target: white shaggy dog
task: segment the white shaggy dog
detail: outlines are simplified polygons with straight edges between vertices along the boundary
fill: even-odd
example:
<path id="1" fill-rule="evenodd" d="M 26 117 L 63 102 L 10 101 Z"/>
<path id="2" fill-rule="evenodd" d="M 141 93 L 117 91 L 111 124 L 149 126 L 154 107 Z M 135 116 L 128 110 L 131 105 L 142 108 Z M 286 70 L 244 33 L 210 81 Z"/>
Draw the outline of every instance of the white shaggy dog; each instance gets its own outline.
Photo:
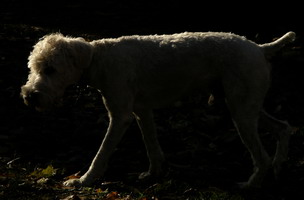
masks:
<path id="1" fill-rule="evenodd" d="M 103 175 L 109 158 L 128 127 L 135 117 L 141 130 L 150 163 L 149 171 L 141 174 L 140 178 L 162 175 L 162 165 L 165 159 L 157 139 L 153 118 L 152 109 L 171 102 L 184 95 L 194 90 L 201 90 L 211 93 L 213 85 L 220 85 L 223 89 L 226 102 L 241 139 L 251 154 L 254 166 L 254 172 L 244 186 L 260 186 L 264 176 L 272 166 L 276 175 L 279 172 L 282 164 L 287 158 L 289 136 L 291 129 L 287 123 L 275 119 L 264 112 L 262 108 L 264 98 L 269 87 L 271 67 L 265 59 L 295 39 L 295 34 L 290 32 L 273 42 L 261 45 L 255 43 L 235 34 L 213 32 L 199 33 L 185 33 L 169 35 L 129 36 L 112 39 L 104 39 L 91 42 L 87 42 L 81 38 L 64 37 L 60 34 L 53 34 L 43 37 L 35 46 L 29 57 L 28 65 L 30 72 L 26 85 L 22 86 L 21 94 L 26 104 L 35 108 L 39 111 L 52 108 L 61 98 L 67 86 L 76 83 L 81 79 L 91 86 L 96 88 L 102 93 L 104 102 L 109 113 L 110 123 L 105 137 L 88 171 L 79 179 L 67 180 L 64 185 L 75 186 L 82 186 L 91 184 L 95 179 Z M 262 121 L 259 125 L 270 127 L 270 131 L 274 132 L 278 141 L 276 153 L 273 159 L 270 158 L 261 143 L 258 133 L 258 120 Z"/>

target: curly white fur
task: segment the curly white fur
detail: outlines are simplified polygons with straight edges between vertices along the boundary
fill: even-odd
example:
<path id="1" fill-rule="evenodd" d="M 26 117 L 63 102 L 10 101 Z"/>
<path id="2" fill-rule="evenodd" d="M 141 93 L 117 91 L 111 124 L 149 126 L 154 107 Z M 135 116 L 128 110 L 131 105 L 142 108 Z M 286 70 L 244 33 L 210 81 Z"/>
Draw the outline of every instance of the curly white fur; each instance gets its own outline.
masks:
<path id="1" fill-rule="evenodd" d="M 74 186 L 90 185 L 95 178 L 103 175 L 109 158 L 129 125 L 135 116 L 142 133 L 150 162 L 149 170 L 139 177 L 161 176 L 164 157 L 156 136 L 156 131 L 153 120 L 152 109 L 168 103 L 194 90 L 200 89 L 212 93 L 213 85 L 222 85 L 227 104 L 237 129 L 243 142 L 251 154 L 256 169 L 244 186 L 259 186 L 265 174 L 272 165 L 277 174 L 283 162 L 287 159 L 288 141 L 291 129 L 287 123 L 275 119 L 262 111 L 263 101 L 270 83 L 270 73 L 271 69 L 266 58 L 280 49 L 286 44 L 294 40 L 295 34 L 291 32 L 274 42 L 260 45 L 234 34 L 209 32 L 203 33 L 184 33 L 171 35 L 127 36 L 116 38 L 105 39 L 88 42 L 81 38 L 64 37 L 60 34 L 53 34 L 43 37 L 35 46 L 29 57 L 28 66 L 30 70 L 27 83 L 21 88 L 21 94 L 26 104 L 35 108 L 39 111 L 52 108 L 59 101 L 68 85 L 76 83 L 81 79 L 101 92 L 110 117 L 110 124 L 106 135 L 89 169 L 80 179 L 70 180 L 64 184 Z M 257 129 L 259 118 L 264 122 L 264 126 L 270 127 L 270 131 L 275 132 L 278 140 L 275 158 L 271 160 L 264 148 L 258 136 Z"/>

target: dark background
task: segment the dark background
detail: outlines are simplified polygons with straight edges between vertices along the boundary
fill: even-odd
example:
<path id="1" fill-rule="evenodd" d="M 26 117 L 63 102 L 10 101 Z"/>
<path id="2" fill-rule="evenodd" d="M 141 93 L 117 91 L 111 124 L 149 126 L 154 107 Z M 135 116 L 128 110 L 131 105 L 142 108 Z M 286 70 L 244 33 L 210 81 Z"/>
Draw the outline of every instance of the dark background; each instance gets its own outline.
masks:
<path id="1" fill-rule="evenodd" d="M 269 5 L 258 1 L 250 2 L 216 1 L 189 1 L 185 0 L 151 1 L 129 0 L 131 1 L 113 0 L 85 1 L 61 1 L 57 0 L 51 1 L 31 1 L 5 0 L 1 2 L 2 17 L 5 23 L 29 24 L 38 26 L 51 27 L 56 31 L 62 31 L 66 30 L 87 33 L 97 33 L 103 36 L 107 33 L 111 36 L 115 35 L 136 34 L 170 33 L 174 32 L 191 31 L 225 31 L 238 33 L 253 37 L 257 34 L 267 35 L 269 37 L 276 36 L 291 30 L 299 33 L 303 33 L 303 27 L 300 22 L 303 16 L 300 4 L 292 1 L 285 1 L 281 3 L 273 3 Z"/>
<path id="2" fill-rule="evenodd" d="M 28 72 L 27 65 L 27 58 L 34 44 L 44 35 L 54 32 L 60 32 L 66 35 L 83 37 L 89 40 L 135 34 L 167 34 L 188 31 L 220 31 L 231 32 L 242 35 L 258 43 L 269 42 L 289 31 L 294 31 L 297 35 L 296 41 L 285 48 L 272 59 L 273 69 L 273 83 L 265 102 L 265 109 L 279 119 L 290 121 L 296 131 L 291 140 L 290 160 L 287 165 L 286 174 L 278 185 L 270 178 L 265 184 L 267 189 L 253 194 L 241 194 L 248 199 L 288 199 L 298 195 L 304 195 L 301 187 L 304 183 L 303 158 L 304 145 L 303 130 L 304 119 L 303 92 L 304 85 L 303 16 L 300 3 L 290 1 L 276 2 L 266 6 L 266 2 L 250 1 L 237 2 L 227 1 L 146 1 L 134 0 L 128 1 L 110 0 L 88 1 L 37 1 L 3 0 L 0 4 L 0 165 L 0 195 L 11 199 L 37 192 L 33 189 L 12 187 L 13 180 L 20 185 L 20 179 L 8 178 L 8 162 L 16 159 L 13 166 L 27 174 L 37 166 L 44 167 L 51 164 L 66 171 L 56 181 L 61 181 L 63 177 L 82 169 L 84 173 L 100 145 L 107 126 L 107 114 L 101 102 L 101 97 L 94 89 L 71 87 L 67 92 L 63 107 L 52 112 L 38 113 L 26 107 L 20 97 L 20 88 L 26 81 Z M 155 118 L 160 141 L 171 167 L 167 179 L 176 181 L 198 190 L 213 187 L 232 192 L 231 187 L 235 182 L 247 179 L 252 169 L 250 156 L 238 137 L 224 105 L 220 102 L 216 105 L 210 107 L 206 105 L 208 97 L 201 94 L 197 94 L 172 106 L 155 111 Z M 104 180 L 117 180 L 126 182 L 135 187 L 135 177 L 148 166 L 144 148 L 139 131 L 134 122 L 129 129 L 112 159 Z M 274 151 L 275 140 L 265 131 L 260 131 L 263 141 L 270 152 Z M 174 187 L 168 190 L 167 199 L 178 199 L 175 193 L 181 198 L 189 194 Z"/>

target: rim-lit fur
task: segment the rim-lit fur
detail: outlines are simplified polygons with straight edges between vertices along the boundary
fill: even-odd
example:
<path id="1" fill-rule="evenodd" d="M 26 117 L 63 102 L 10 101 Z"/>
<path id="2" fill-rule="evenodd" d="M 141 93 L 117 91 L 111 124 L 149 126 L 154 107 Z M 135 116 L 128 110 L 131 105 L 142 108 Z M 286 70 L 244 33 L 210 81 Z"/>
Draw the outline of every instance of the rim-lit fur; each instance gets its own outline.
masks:
<path id="1" fill-rule="evenodd" d="M 80 38 L 65 37 L 60 34 L 53 34 L 44 37 L 36 44 L 29 58 L 28 66 L 30 70 L 27 83 L 22 87 L 21 94 L 26 104 L 40 110 L 48 109 L 54 106 L 61 98 L 66 87 L 82 79 L 89 85 L 96 88 L 102 93 L 104 102 L 109 113 L 110 123 L 105 137 L 89 169 L 80 179 L 68 180 L 64 185 L 73 186 L 83 186 L 91 184 L 95 179 L 103 175 L 110 157 L 128 127 L 135 117 L 141 130 L 150 163 L 149 170 L 141 174 L 140 178 L 158 177 L 163 174 L 162 166 L 165 159 L 156 135 L 156 128 L 153 121 L 153 109 L 167 104 L 192 91 L 203 91 L 212 92 L 212 86 L 221 86 L 235 126 L 244 144 L 251 154 L 254 166 L 254 171 L 244 186 L 256 187 L 260 186 L 267 171 L 273 166 L 276 176 L 281 169 L 282 163 L 287 160 L 288 144 L 291 129 L 287 122 L 283 122 L 268 115 L 262 108 L 264 99 L 270 84 L 271 67 L 267 59 L 286 44 L 292 42 L 295 38 L 295 34 L 290 32 L 273 42 L 261 45 L 255 43 L 235 34 L 210 32 L 202 33 L 185 33 L 169 35 L 129 36 L 98 40 L 89 43 Z M 277 138 L 277 149 L 273 160 L 268 154 L 264 148 L 258 134 L 258 125 L 268 128 Z"/>
<path id="2" fill-rule="evenodd" d="M 81 38 L 73 38 L 65 37 L 60 34 L 52 34 L 44 37 L 36 44 L 28 59 L 28 67 L 30 70 L 27 83 L 21 88 L 21 94 L 26 104 L 34 107 L 38 110 L 44 110 L 49 108 L 56 104 L 63 94 L 67 86 L 77 82 L 80 78 L 85 68 L 88 67 L 92 56 L 92 48 L 90 44 L 86 42 Z M 34 92 L 36 96 L 35 102 L 31 102 L 29 96 L 33 96 Z"/>

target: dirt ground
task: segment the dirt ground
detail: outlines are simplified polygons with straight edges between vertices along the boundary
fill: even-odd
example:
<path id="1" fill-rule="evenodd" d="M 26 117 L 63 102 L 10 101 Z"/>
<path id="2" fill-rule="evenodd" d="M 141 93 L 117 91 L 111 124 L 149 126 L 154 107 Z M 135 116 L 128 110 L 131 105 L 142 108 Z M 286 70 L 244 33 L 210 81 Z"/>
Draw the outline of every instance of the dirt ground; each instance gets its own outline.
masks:
<path id="1" fill-rule="evenodd" d="M 260 18 L 252 17 L 252 13 L 227 11 L 222 14 L 223 18 L 211 20 L 211 15 L 219 11 L 215 9 L 196 8 L 196 4 L 182 1 L 149 1 L 145 3 L 138 0 L 127 2 L 116 0 L 100 1 L 100 4 L 80 1 L 52 1 L 52 5 L 44 1 L 39 2 L 33 1 L 5 0 L 0 3 L 1 8 L 0 43 L 0 199 L 80 199 L 84 200 L 95 199 L 137 199 L 141 200 L 156 199 L 206 199 L 210 200 L 227 199 L 293 199 L 304 194 L 304 125 L 303 87 L 304 83 L 304 46 L 303 27 L 295 19 L 300 18 L 294 4 L 295 12 L 287 17 L 278 9 L 270 18 L 261 10 L 264 15 Z M 147 183 L 138 182 L 137 176 L 148 167 L 145 149 L 138 129 L 135 123 L 131 125 L 112 158 L 105 176 L 89 188 L 75 189 L 61 186 L 63 179 L 80 170 L 80 174 L 86 171 L 102 140 L 108 124 L 108 119 L 99 93 L 91 88 L 72 86 L 66 91 L 64 106 L 50 112 L 38 113 L 25 106 L 20 97 L 20 88 L 26 81 L 28 72 L 27 58 L 33 46 L 43 35 L 53 32 L 60 32 L 67 35 L 80 36 L 88 40 L 134 34 L 160 34 L 187 31 L 228 31 L 243 35 L 257 43 L 268 42 L 290 30 L 297 32 L 297 40 L 279 52 L 271 61 L 273 65 L 272 86 L 265 102 L 265 107 L 268 112 L 280 119 L 287 120 L 295 128 L 291 139 L 289 159 L 279 181 L 275 181 L 270 173 L 261 189 L 244 191 L 236 189 L 236 183 L 246 180 L 252 171 L 252 164 L 249 154 L 241 142 L 232 124 L 228 113 L 222 101 L 212 106 L 207 105 L 207 96 L 203 94 L 195 94 L 172 105 L 155 111 L 155 118 L 160 141 L 168 162 L 168 173 L 163 179 Z M 268 151 L 273 153 L 275 148 L 275 139 L 266 131 L 261 129 L 261 136 Z"/>

